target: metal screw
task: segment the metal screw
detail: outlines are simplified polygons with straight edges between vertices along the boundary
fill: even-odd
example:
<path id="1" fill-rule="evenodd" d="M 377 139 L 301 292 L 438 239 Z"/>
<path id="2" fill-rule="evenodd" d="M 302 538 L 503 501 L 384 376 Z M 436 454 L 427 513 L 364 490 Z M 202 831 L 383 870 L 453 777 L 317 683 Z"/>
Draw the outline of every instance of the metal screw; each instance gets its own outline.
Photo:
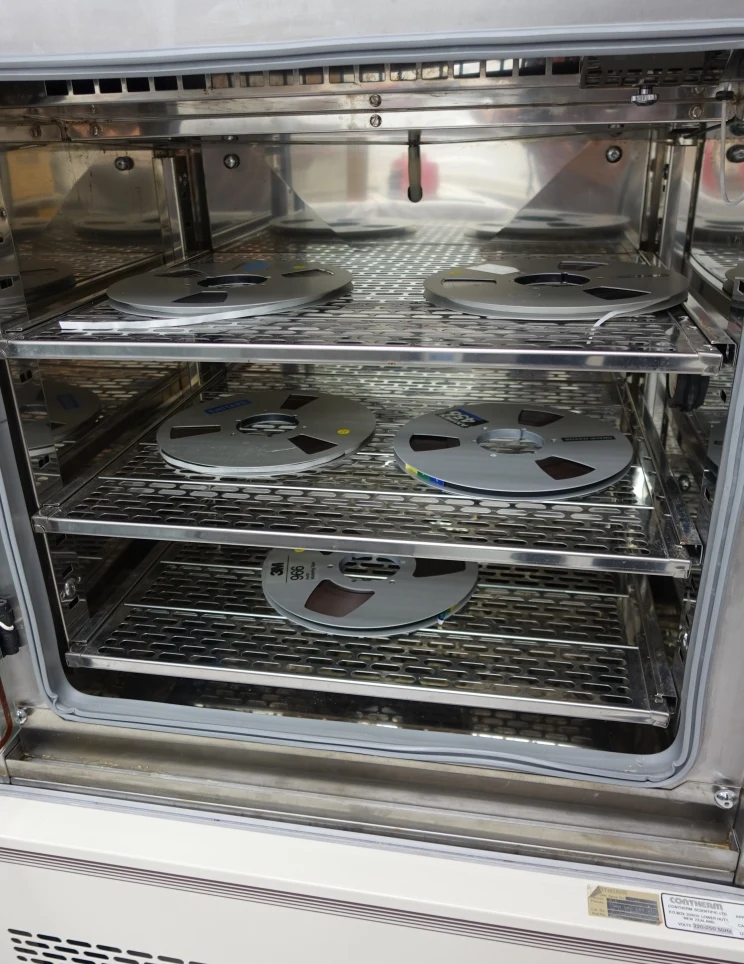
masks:
<path id="1" fill-rule="evenodd" d="M 733 144 L 726 150 L 726 158 L 729 162 L 736 163 L 740 163 L 744 162 L 744 144 Z"/>
<path id="2" fill-rule="evenodd" d="M 89 128 L 89 132 L 91 136 L 96 137 L 100 136 L 102 132 L 102 128 L 96 123 L 92 123 Z"/>
<path id="3" fill-rule="evenodd" d="M 5 208 L 0 208 L 0 220 L 7 220 L 7 212 Z"/>
<path id="4" fill-rule="evenodd" d="M 33 138 L 37 138 L 41 137 L 42 132 L 41 127 L 37 125 L 31 128 L 30 133 Z"/>
<path id="5" fill-rule="evenodd" d="M 689 644 L 689 633 L 685 630 L 681 630 L 678 637 L 678 646 L 682 653 L 686 654 Z"/>
<path id="6" fill-rule="evenodd" d="M 15 720 L 17 724 L 22 726 L 26 724 L 28 720 L 28 716 L 26 712 L 22 709 L 18 709 L 15 713 Z"/>
<path id="7" fill-rule="evenodd" d="M 609 125 L 608 130 L 613 133 L 617 133 L 621 131 L 624 125 L 615 123 Z"/>
<path id="8" fill-rule="evenodd" d="M 678 483 L 679 487 L 682 492 L 686 492 L 690 490 L 691 486 L 691 480 L 689 476 L 685 474 L 681 474 L 678 479 Z"/>
<path id="9" fill-rule="evenodd" d="M 654 93 L 652 87 L 644 86 L 639 89 L 638 93 L 631 95 L 631 102 L 639 106 L 648 106 L 655 103 L 658 99 L 658 95 Z"/>
<path id="10" fill-rule="evenodd" d="M 240 162 L 240 156 L 231 153 L 224 156 L 223 161 L 224 166 L 230 170 L 234 170 L 239 166 Z"/>
<path id="11" fill-rule="evenodd" d="M 375 128 L 380 127 L 382 123 L 382 119 L 380 115 L 375 114 L 370 117 L 370 125 Z"/>
<path id="12" fill-rule="evenodd" d="M 123 172 L 131 170 L 134 166 L 134 162 L 132 158 L 128 156 L 117 156 L 114 161 L 114 165 L 117 170 Z"/>
<path id="13" fill-rule="evenodd" d="M 226 142 L 234 142 L 238 140 L 238 139 L 237 135 L 231 134 L 227 134 L 229 135 L 223 135 L 222 140 Z"/>
<path id="14" fill-rule="evenodd" d="M 738 791 L 731 788 L 719 788 L 714 793 L 714 800 L 717 806 L 725 810 L 729 810 L 734 808 L 738 799 Z"/>
<path id="15" fill-rule="evenodd" d="M 77 577 L 71 577 L 64 583 L 60 593 L 60 598 L 63 600 L 68 600 L 73 598 L 77 595 L 79 578 Z"/>
<path id="16" fill-rule="evenodd" d="M 382 99 L 379 94 L 372 94 L 369 98 L 369 102 L 372 107 L 376 108 L 381 105 Z"/>
<path id="17" fill-rule="evenodd" d="M 610 163 L 616 163 L 623 157 L 623 151 L 618 145 L 614 145 L 609 147 L 608 147 L 605 153 L 606 160 Z"/>
<path id="18" fill-rule="evenodd" d="M 89 109 L 89 113 L 93 115 L 94 115 L 98 114 L 99 110 L 99 108 L 95 105 L 90 105 Z"/>
<path id="19" fill-rule="evenodd" d="M 696 95 L 700 95 L 704 94 L 705 90 L 705 87 L 701 86 L 696 86 L 692 88 L 692 93 Z"/>
<path id="20" fill-rule="evenodd" d="M 692 119 L 698 119 L 702 116 L 703 112 L 703 107 L 700 105 L 692 105 L 689 110 L 689 117 Z"/>

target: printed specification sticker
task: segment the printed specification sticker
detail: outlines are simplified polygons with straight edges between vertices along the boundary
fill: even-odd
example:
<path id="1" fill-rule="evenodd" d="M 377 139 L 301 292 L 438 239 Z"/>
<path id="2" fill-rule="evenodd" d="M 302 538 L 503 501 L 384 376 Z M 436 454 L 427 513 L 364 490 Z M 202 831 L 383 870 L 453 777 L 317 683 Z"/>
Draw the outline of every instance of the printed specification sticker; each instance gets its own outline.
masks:
<path id="1" fill-rule="evenodd" d="M 590 916 L 621 919 L 631 921 L 656 925 L 661 923 L 661 916 L 658 895 L 650 892 L 641 892 L 599 885 L 588 887 L 588 909 Z"/>
<path id="2" fill-rule="evenodd" d="M 662 900 L 665 922 L 667 928 L 744 940 L 744 904 L 662 893 Z"/>

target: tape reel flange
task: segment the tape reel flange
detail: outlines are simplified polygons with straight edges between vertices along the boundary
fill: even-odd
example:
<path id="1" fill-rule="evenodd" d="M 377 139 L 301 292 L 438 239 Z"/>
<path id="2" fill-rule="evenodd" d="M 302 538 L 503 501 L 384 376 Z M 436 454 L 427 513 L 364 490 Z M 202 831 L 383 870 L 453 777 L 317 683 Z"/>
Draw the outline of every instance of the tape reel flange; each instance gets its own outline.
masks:
<path id="1" fill-rule="evenodd" d="M 159 216 L 153 213 L 143 214 L 134 213 L 130 215 L 112 212 L 95 212 L 74 221 L 73 226 L 77 233 L 90 240 L 113 244 L 127 242 L 147 244 L 161 241 L 162 227 Z"/>
<path id="2" fill-rule="evenodd" d="M 341 396 L 285 391 L 259 391 L 225 396 L 188 407 L 168 418 L 158 429 L 156 440 L 161 456 L 170 464 L 187 471 L 217 476 L 244 478 L 263 477 L 307 471 L 343 458 L 357 449 L 373 434 L 376 420 L 372 412 L 356 401 Z"/>
<path id="3" fill-rule="evenodd" d="M 32 456 L 45 454 L 53 450 L 56 443 L 63 441 L 97 417 L 101 409 L 100 397 L 91 390 L 52 379 L 44 379 L 43 388 L 35 381 L 29 380 L 21 384 L 16 393 L 26 444 Z"/>
<path id="4" fill-rule="evenodd" d="M 624 476 L 633 461 L 633 447 L 623 433 L 607 421 L 533 403 L 507 404 L 474 401 L 457 408 L 416 417 L 399 430 L 394 439 L 394 452 L 399 465 L 409 474 L 430 486 L 454 493 L 519 499 L 564 498 L 600 490 Z"/>
<path id="5" fill-rule="evenodd" d="M 354 239 L 395 237 L 407 234 L 411 231 L 411 226 L 406 222 L 391 218 L 343 216 L 330 217 L 326 220 L 309 212 L 302 212 L 274 219 L 269 226 L 276 232 L 309 238 L 338 236 L 349 240 Z"/>
<path id="6" fill-rule="evenodd" d="M 633 314 L 666 308 L 681 303 L 687 297 L 688 281 L 681 275 L 662 267 L 619 261 L 554 257 L 550 258 L 516 258 L 474 266 L 457 267 L 429 276 L 425 282 L 425 295 L 428 301 L 439 306 L 481 315 L 522 320 L 597 320 L 612 311 Z"/>
<path id="7" fill-rule="evenodd" d="M 172 268 L 160 268 L 119 281 L 108 289 L 107 295 L 117 308 L 148 316 L 195 316 L 239 310 L 246 316 L 275 312 L 305 306 L 341 293 L 352 284 L 352 275 L 344 269 L 301 260 L 241 260 L 232 262 L 203 261 Z"/>
<path id="8" fill-rule="evenodd" d="M 281 615 L 305 627 L 323 632 L 352 636 L 390 636 L 414 631 L 439 624 L 466 604 L 477 583 L 478 567 L 475 563 L 446 560 L 408 558 L 334 552 L 302 551 L 277 549 L 267 553 L 262 572 L 262 584 L 267 601 Z"/>
<path id="9" fill-rule="evenodd" d="M 471 236 L 485 240 L 496 237 L 526 240 L 533 239 L 545 240 L 554 237 L 570 237 L 574 239 L 615 236 L 622 233 L 629 226 L 629 219 L 623 215 L 598 214 L 575 212 L 565 212 L 535 209 L 526 211 L 509 220 L 479 223 L 470 231 Z"/>

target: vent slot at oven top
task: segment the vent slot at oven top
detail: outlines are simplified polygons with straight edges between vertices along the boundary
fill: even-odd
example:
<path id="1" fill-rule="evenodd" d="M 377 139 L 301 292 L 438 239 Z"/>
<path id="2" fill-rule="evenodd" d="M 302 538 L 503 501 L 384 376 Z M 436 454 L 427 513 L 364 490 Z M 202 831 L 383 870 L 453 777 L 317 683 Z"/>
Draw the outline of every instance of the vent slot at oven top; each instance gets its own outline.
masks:
<path id="1" fill-rule="evenodd" d="M 133 99 L 169 99 L 186 96 L 190 99 L 219 92 L 243 96 L 254 94 L 296 93 L 300 89 L 345 89 L 362 87 L 366 90 L 382 84 L 388 90 L 392 84 L 402 89 L 457 86 L 487 85 L 507 81 L 530 85 L 545 83 L 577 83 L 582 61 L 576 56 L 550 58 L 538 57 L 458 61 L 356 63 L 289 69 L 275 69 L 221 73 L 180 74 L 146 77 L 111 77 L 95 79 L 49 79 L 35 86 L 35 103 L 40 96 L 45 100 L 62 98 L 77 101 L 93 99 Z"/>
<path id="2" fill-rule="evenodd" d="M 678 54 L 655 54 L 620 56 L 588 56 L 583 59 L 581 73 L 581 87 L 644 87 L 709 86 L 720 84 L 730 56 L 729 51 L 715 51 Z"/>
<path id="3" fill-rule="evenodd" d="M 292 95 L 297 93 L 395 91 L 504 86 L 550 86 L 613 87 L 718 85 L 722 80 L 731 52 L 723 51 L 617 56 L 502 57 L 487 59 L 351 63 L 307 67 L 224 72 L 88 78 L 51 78 L 39 81 L 0 83 L 0 103 L 7 107 L 41 104 L 73 104 L 102 101 L 122 102 L 233 97 Z"/>

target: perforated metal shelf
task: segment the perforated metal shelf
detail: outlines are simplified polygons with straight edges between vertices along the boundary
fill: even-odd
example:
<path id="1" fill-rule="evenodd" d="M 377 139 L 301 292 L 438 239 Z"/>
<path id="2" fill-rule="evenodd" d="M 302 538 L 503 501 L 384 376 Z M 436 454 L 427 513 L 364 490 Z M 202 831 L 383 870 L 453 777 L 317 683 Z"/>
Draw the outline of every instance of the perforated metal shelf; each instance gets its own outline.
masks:
<path id="1" fill-rule="evenodd" d="M 264 553 L 255 549 L 227 550 L 211 547 L 191 547 L 190 553 L 172 545 L 98 629 L 73 641 L 67 659 L 70 666 L 230 682 L 238 682 L 484 708 L 665 725 L 670 716 L 663 668 L 658 664 L 660 635 L 647 627 L 653 609 L 644 597 L 642 616 L 637 600 L 638 586 L 589 575 L 580 579 L 546 573 L 541 584 L 516 570 L 483 567 L 477 589 L 466 608 L 439 628 L 380 640 L 332 636 L 302 628 L 277 615 L 263 598 L 260 571 Z"/>
<path id="2" fill-rule="evenodd" d="M 52 378 L 90 389 L 96 393 L 101 403 L 101 415 L 110 414 L 135 397 L 154 388 L 157 383 L 176 373 L 176 366 L 163 363 L 121 362 L 115 366 L 110 364 L 103 366 L 97 361 L 76 360 L 72 361 L 57 361 L 49 359 L 43 362 L 41 370 L 42 378 Z M 12 370 L 18 374 L 25 368 L 21 361 L 11 362 Z"/>
<path id="3" fill-rule="evenodd" d="M 57 456 L 61 466 L 81 443 L 87 443 L 94 435 L 102 438 L 106 433 L 120 431 L 120 421 L 131 416 L 135 410 L 142 409 L 145 418 L 152 409 L 146 401 L 159 393 L 164 396 L 175 391 L 175 387 L 169 387 L 179 372 L 178 365 L 154 362 L 121 362 L 115 365 L 86 360 L 50 360 L 42 361 L 39 367 L 41 379 L 53 378 L 89 389 L 97 394 L 101 407 L 97 417 L 67 438 L 56 443 Z M 38 492 L 43 492 L 44 487 L 57 479 L 58 466 L 46 454 L 31 457 L 31 464 Z M 33 374 L 33 366 L 20 360 L 10 362 L 12 373 L 16 383 Z M 46 414 L 42 412 L 36 415 L 28 414 L 23 418 L 37 418 L 46 422 Z"/>
<path id="4" fill-rule="evenodd" d="M 45 505 L 34 519 L 39 531 L 216 543 L 368 551 L 423 557 L 440 557 L 499 563 L 664 574 L 682 577 L 690 571 L 690 556 L 681 546 L 641 428 L 623 404 L 627 387 L 610 375 L 570 375 L 555 372 L 524 375 L 473 370 L 446 374 L 428 369 L 411 374 L 387 369 L 310 367 L 304 370 L 236 366 L 227 370 L 224 385 L 210 385 L 209 396 L 251 388 L 280 388 L 324 391 L 358 398 L 375 412 L 378 422 L 374 438 L 353 455 L 331 467 L 277 479 L 249 483 L 207 477 L 175 469 L 163 461 L 154 443 L 154 427 L 95 478 L 57 505 Z M 421 412 L 475 398 L 543 403 L 609 418 L 629 433 L 636 452 L 632 467 L 622 480 L 580 501 L 524 502 L 445 495 L 412 479 L 395 467 L 391 440 L 398 427 Z"/>
<path id="5" fill-rule="evenodd" d="M 451 732 L 498 740 L 600 749 L 624 745 L 604 721 L 515 712 L 511 710 L 469 707 L 382 699 L 372 697 L 230 683 L 188 680 L 178 682 L 168 702 L 213 709 L 280 717 L 288 717 L 360 724 L 373 727 Z"/>
<path id="6" fill-rule="evenodd" d="M 732 245 L 709 242 L 693 244 L 691 251 L 691 260 L 700 266 L 721 284 L 726 280 L 726 272 L 731 268 L 744 260 L 744 247 Z"/>
<path id="7" fill-rule="evenodd" d="M 435 363 L 441 365 L 641 371 L 717 372 L 722 358 L 681 308 L 630 318 L 613 318 L 591 335 L 591 323 L 546 321 L 534 322 L 500 321 L 437 307 L 424 301 L 423 280 L 427 275 L 457 265 L 479 263 L 496 256 L 518 253 L 540 255 L 549 250 L 544 245 L 477 243 L 461 232 L 457 241 L 416 243 L 410 239 L 348 244 L 338 240 L 301 244 L 267 233 L 218 256 L 229 260 L 244 256 L 300 257 L 350 269 L 355 279 L 352 291 L 327 303 L 283 314 L 148 331 L 62 330 L 56 318 L 26 332 L 11 335 L 0 346 L 10 357 L 35 358 L 47 357 L 150 358 L 182 360 L 376 364 L 389 363 Z M 69 312 L 66 316 L 103 321 L 125 318 L 104 299 Z M 576 245 L 571 253 L 583 257 L 608 253 L 632 260 L 639 258 L 626 246 Z"/>
<path id="8" fill-rule="evenodd" d="M 63 261 L 74 268 L 77 283 L 114 271 L 161 253 L 161 241 L 158 234 L 148 244 L 131 240 L 119 244 L 102 242 L 90 237 L 81 237 L 69 223 L 54 219 L 34 238 L 20 241 L 19 250 L 22 255 L 49 259 L 53 261 Z"/>

